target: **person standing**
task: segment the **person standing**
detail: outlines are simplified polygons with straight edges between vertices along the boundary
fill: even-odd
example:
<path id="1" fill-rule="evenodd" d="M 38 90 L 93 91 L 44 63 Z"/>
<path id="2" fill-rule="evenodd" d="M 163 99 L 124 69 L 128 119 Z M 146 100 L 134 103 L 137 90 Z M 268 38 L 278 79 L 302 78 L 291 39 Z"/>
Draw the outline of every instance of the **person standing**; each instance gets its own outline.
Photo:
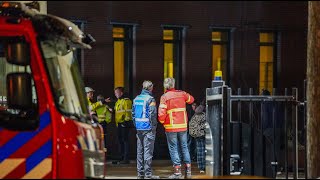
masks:
<path id="1" fill-rule="evenodd" d="M 85 87 L 85 90 L 87 97 L 89 107 L 88 107 L 90 115 L 93 120 L 93 123 L 97 123 L 98 122 L 97 111 L 96 113 L 97 108 L 104 106 L 103 103 L 104 102 L 110 102 L 110 98 L 104 99 L 104 101 L 102 100 L 103 101 L 94 102 L 93 98 L 95 89 L 94 91 L 91 87 Z"/>
<path id="2" fill-rule="evenodd" d="M 168 177 L 172 179 L 182 178 L 181 167 L 181 160 L 179 156 L 179 149 L 180 149 L 182 154 L 183 160 L 185 164 L 185 178 L 191 178 L 191 161 L 187 141 L 188 134 L 187 129 L 187 125 L 188 119 L 186 109 L 186 103 L 192 104 L 194 100 L 193 96 L 186 92 L 181 90 L 175 90 L 175 78 L 166 78 L 163 84 L 165 89 L 166 89 L 165 93 L 161 96 L 160 103 L 158 111 L 158 116 L 160 123 L 162 123 L 165 129 L 167 140 L 168 147 L 171 159 L 174 169 L 174 173 Z"/>
<path id="3" fill-rule="evenodd" d="M 194 137 L 193 137 L 188 133 L 188 145 L 190 156 L 190 157 L 192 161 L 196 159 L 196 141 Z M 188 119 L 189 120 L 188 123 L 188 130 L 189 132 L 189 125 L 190 121 L 193 116 L 195 112 L 196 106 L 197 108 L 197 103 L 194 101 L 190 106 L 188 103 L 186 107 Z"/>
<path id="4" fill-rule="evenodd" d="M 153 83 L 150 81 L 144 81 L 142 85 L 142 89 L 141 94 L 136 97 L 133 101 L 132 114 L 134 124 L 137 131 L 136 138 L 137 136 L 137 173 L 138 179 L 159 179 L 159 176 L 152 175 L 152 171 L 151 167 L 153 155 L 157 124 L 157 114 L 156 101 L 152 95 L 153 87 Z"/>
<path id="5" fill-rule="evenodd" d="M 104 135 L 104 145 L 106 149 L 107 147 L 107 125 L 111 122 L 112 118 L 112 108 L 111 108 L 106 104 L 105 99 L 102 95 L 98 95 L 97 98 L 97 102 L 101 102 L 103 105 L 104 106 L 99 106 L 96 110 L 97 115 L 99 124 L 103 127 Z"/>
<path id="6" fill-rule="evenodd" d="M 127 97 L 125 97 L 124 92 L 124 88 L 122 87 L 116 87 L 114 91 L 117 100 L 114 107 L 115 115 L 115 122 L 118 129 L 118 138 L 120 146 L 121 156 L 120 164 L 129 164 L 129 131 L 132 126 L 132 101 Z"/>
<path id="7" fill-rule="evenodd" d="M 196 139 L 197 157 L 197 162 L 200 173 L 205 173 L 205 129 L 206 117 L 204 101 L 202 101 L 202 103 L 195 109 L 195 113 L 191 119 L 190 122 L 189 126 L 189 130 L 190 136 L 191 136 Z"/>

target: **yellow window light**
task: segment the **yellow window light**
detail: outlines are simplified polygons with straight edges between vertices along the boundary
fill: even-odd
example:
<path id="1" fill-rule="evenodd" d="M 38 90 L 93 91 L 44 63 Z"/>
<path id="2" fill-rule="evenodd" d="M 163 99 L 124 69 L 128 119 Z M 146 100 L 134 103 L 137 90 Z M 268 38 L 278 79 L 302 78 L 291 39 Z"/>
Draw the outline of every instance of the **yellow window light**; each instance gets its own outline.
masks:
<path id="1" fill-rule="evenodd" d="M 163 40 L 173 40 L 174 39 L 173 36 L 173 30 L 163 30 Z"/>
<path id="2" fill-rule="evenodd" d="M 215 31 L 213 31 L 212 34 L 212 41 L 221 41 L 221 32 Z"/>
<path id="3" fill-rule="evenodd" d="M 124 28 L 117 27 L 113 27 L 113 31 L 112 29 L 113 33 L 113 38 L 124 38 L 125 36 L 124 32 Z"/>
<path id="4" fill-rule="evenodd" d="M 274 39 L 273 41 L 274 37 L 273 33 L 260 33 L 260 37 L 258 38 L 260 38 L 260 42 L 263 43 L 273 43 Z"/>

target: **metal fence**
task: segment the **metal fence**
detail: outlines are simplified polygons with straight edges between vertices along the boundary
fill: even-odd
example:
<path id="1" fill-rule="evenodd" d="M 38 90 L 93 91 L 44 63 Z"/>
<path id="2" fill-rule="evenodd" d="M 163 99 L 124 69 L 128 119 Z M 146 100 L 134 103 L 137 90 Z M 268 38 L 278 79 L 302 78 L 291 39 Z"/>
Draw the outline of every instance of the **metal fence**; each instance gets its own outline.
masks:
<path id="1" fill-rule="evenodd" d="M 306 141 L 305 134 L 306 123 L 305 102 L 298 102 L 298 88 L 292 88 L 291 90 L 285 89 L 283 95 L 275 89 L 273 89 L 273 93 L 269 95 L 254 95 L 251 88 L 246 95 L 242 95 L 241 89 L 237 89 L 236 93 L 232 95 L 232 89 L 227 86 L 213 84 L 213 88 L 207 88 L 206 93 L 206 116 L 207 120 L 206 133 L 206 169 L 207 175 L 213 176 L 226 175 L 250 175 L 270 177 L 275 178 L 278 171 L 284 173 L 285 177 L 289 178 L 289 172 L 293 174 L 293 178 L 298 178 L 298 172 L 304 169 L 305 177 L 307 177 L 306 166 L 306 153 L 302 151 Z M 299 164 L 299 159 L 305 162 Z"/>

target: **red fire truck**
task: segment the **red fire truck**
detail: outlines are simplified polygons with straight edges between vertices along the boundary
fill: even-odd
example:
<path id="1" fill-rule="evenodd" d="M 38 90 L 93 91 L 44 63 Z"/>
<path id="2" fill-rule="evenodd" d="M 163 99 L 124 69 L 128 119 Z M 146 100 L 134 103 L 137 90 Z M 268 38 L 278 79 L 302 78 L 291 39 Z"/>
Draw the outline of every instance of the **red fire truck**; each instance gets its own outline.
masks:
<path id="1" fill-rule="evenodd" d="M 2 2 L 0 4 L 0 178 L 95 178 L 103 178 L 105 174 L 105 156 L 106 150 L 103 143 L 103 131 L 100 125 L 94 124 L 88 113 L 88 105 L 78 65 L 74 51 L 78 48 L 91 48 L 90 43 L 95 40 L 89 35 L 83 34 L 76 25 L 65 19 L 47 14 L 42 14 L 32 8 L 35 3 Z"/>

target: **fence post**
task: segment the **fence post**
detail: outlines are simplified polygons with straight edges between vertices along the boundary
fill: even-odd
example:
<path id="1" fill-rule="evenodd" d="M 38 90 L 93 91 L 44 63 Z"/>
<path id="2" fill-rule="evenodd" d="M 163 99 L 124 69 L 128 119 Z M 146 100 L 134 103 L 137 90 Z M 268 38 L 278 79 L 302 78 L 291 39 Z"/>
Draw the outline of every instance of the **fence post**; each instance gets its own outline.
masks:
<path id="1" fill-rule="evenodd" d="M 298 106 L 296 102 L 298 99 L 298 92 L 297 88 L 292 88 L 293 101 L 292 106 L 292 120 L 293 118 L 292 125 L 292 129 L 294 133 L 293 140 L 292 138 L 293 144 L 293 178 L 296 179 L 298 178 L 298 128 L 298 115 L 297 117 L 298 110 Z"/>
<path id="2" fill-rule="evenodd" d="M 264 134 L 264 126 L 263 126 L 265 122 L 263 122 L 264 120 L 264 116 L 265 116 L 264 112 L 265 104 L 265 100 L 261 100 L 263 101 L 260 104 L 260 130 L 262 134 L 260 140 L 261 138 L 262 146 L 262 152 L 263 150 L 262 157 L 262 175 L 265 176 L 266 176 L 266 149 L 265 149 L 266 147 L 265 142 L 266 144 L 265 138 L 263 134 Z"/>
<path id="3" fill-rule="evenodd" d="M 305 178 L 306 180 L 308 176 L 307 159 L 307 112 L 306 114 L 307 108 L 307 96 L 306 92 L 307 88 L 307 80 L 304 80 L 304 107 L 303 107 L 304 109 L 303 114 L 304 112 L 303 116 L 304 120 L 304 124 L 305 134 L 304 132 L 305 140 L 305 151 L 304 155 L 305 157 L 304 166 Z"/>
<path id="4" fill-rule="evenodd" d="M 230 151 L 229 146 L 230 148 L 228 137 L 229 137 L 228 132 L 229 127 L 228 110 L 229 102 L 231 93 L 230 95 L 228 92 L 228 85 L 227 87 L 226 85 L 222 87 L 222 105 L 221 124 L 221 128 L 222 134 L 221 132 L 222 146 L 222 169 L 222 175 L 227 175 L 229 171 L 229 165 Z"/>
<path id="5" fill-rule="evenodd" d="M 251 175 L 254 175 L 255 173 L 255 169 L 254 152 L 254 148 L 255 142 L 254 138 L 255 140 L 254 133 L 255 131 L 253 119 L 253 104 L 251 100 L 249 102 L 249 116 L 250 132 L 251 136 L 250 137 L 251 140 L 250 153 L 251 151 L 250 156 L 250 160 L 251 166 L 250 164 L 251 170 L 250 170 Z M 249 88 L 249 94 L 250 96 L 253 95 L 253 89 L 251 88 Z"/>
<path id="6" fill-rule="evenodd" d="M 271 155 L 273 156 L 272 158 L 271 167 L 272 165 L 273 178 L 276 178 L 277 172 L 278 161 L 278 157 L 277 156 L 278 152 L 276 152 L 276 142 L 278 142 L 278 140 L 276 140 L 276 129 L 278 128 L 276 124 L 276 113 L 275 111 L 276 107 L 276 103 L 274 99 L 273 98 L 272 105 L 272 128 L 273 126 L 272 139 L 273 142 L 272 147 L 273 145 L 272 150 L 273 154 Z M 276 91 L 274 87 L 273 90 L 273 94 L 271 95 L 275 96 L 276 95 Z M 278 136 L 277 138 L 279 138 Z"/>
<path id="7" fill-rule="evenodd" d="M 209 163 L 210 163 L 209 167 L 212 167 L 212 175 L 211 173 L 208 175 L 218 176 L 223 175 L 223 153 L 223 139 L 222 128 L 223 116 L 222 112 L 223 108 L 223 90 L 222 86 L 214 87 L 214 86 L 211 88 L 207 88 L 206 96 L 207 104 L 207 110 L 206 115 L 207 123 L 209 124 L 211 133 L 209 138 L 212 139 L 212 144 L 210 144 L 211 149 L 208 150 L 208 152 L 212 152 L 212 156 L 208 156 L 210 155 L 208 154 L 205 155 L 209 158 Z M 212 97 L 213 96 L 217 96 L 216 97 L 215 99 L 208 100 L 208 97 Z M 220 96 L 221 94 L 221 98 L 217 97 Z M 207 171 L 210 172 L 210 170 Z"/>
<path id="8" fill-rule="evenodd" d="M 287 117 L 288 109 L 288 104 L 286 99 L 285 103 L 284 116 L 284 120 L 285 128 L 284 126 L 285 134 L 285 168 L 284 166 L 285 170 L 286 179 L 288 179 L 288 121 Z M 289 89 L 285 88 L 285 96 L 288 96 L 288 90 Z"/>

